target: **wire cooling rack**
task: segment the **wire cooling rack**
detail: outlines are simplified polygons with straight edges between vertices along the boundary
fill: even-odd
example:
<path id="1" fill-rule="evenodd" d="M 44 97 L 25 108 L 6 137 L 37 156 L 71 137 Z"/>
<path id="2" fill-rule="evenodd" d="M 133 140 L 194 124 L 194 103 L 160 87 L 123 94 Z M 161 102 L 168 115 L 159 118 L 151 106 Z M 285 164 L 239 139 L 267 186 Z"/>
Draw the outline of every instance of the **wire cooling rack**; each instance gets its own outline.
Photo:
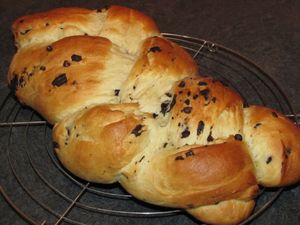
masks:
<path id="1" fill-rule="evenodd" d="M 124 191 L 118 184 L 104 185 L 90 183 L 75 177 L 63 168 L 53 152 L 51 136 L 51 126 L 33 111 L 20 105 L 7 89 L 7 95 L 2 101 L 0 109 L 0 136 L 2 145 L 1 154 L 4 159 L 2 180 L 0 186 L 1 194 L 10 206 L 27 222 L 31 224 L 77 224 L 81 225 L 88 224 L 173 224 L 199 224 L 194 219 L 180 210 L 157 207 L 138 201 Z M 164 36 L 185 48 L 195 59 L 199 65 L 201 74 L 211 76 L 236 90 L 245 100 L 246 104 L 255 104 L 264 105 L 279 110 L 292 119 L 298 125 L 297 115 L 287 97 L 274 80 L 255 64 L 237 53 L 220 45 L 200 39 L 181 35 L 164 33 Z M 283 189 L 262 189 L 257 199 L 257 205 L 251 217 L 244 221 L 241 225 L 249 224 L 271 205 L 281 193 Z"/>

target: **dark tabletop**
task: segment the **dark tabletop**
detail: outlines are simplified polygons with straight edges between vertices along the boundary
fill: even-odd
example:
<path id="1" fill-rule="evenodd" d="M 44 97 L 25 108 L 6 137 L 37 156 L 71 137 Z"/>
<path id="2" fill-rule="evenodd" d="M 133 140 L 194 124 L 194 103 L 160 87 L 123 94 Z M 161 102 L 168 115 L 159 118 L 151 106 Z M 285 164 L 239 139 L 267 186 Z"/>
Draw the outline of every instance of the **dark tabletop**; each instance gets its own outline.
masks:
<path id="1" fill-rule="evenodd" d="M 0 32 L 0 58 L 1 63 L 0 70 L 0 92 L 2 97 L 6 94 L 8 89 L 5 80 L 6 75 L 10 61 L 15 51 L 12 35 L 10 31 L 10 26 L 13 20 L 20 16 L 59 7 L 66 6 L 93 8 L 101 8 L 106 5 L 117 4 L 135 8 L 142 11 L 155 19 L 162 32 L 182 34 L 200 38 L 223 45 L 238 52 L 253 61 L 258 65 L 278 83 L 290 100 L 296 112 L 300 113 L 300 73 L 300 1 L 279 0 L 251 1 L 193 0 L 121 1 L 89 0 L 83 1 L 73 0 L 42 1 L 38 0 L 0 0 Z M 300 186 L 296 185 L 284 191 L 271 207 L 250 224 L 264 225 L 268 224 L 285 225 L 300 224 Z M 43 212 L 39 213 L 39 209 L 35 209 L 36 204 L 32 204 L 30 199 L 23 197 L 24 193 L 18 189 L 11 179 L 11 174 L 7 165 L 5 151 L 6 144 L 3 140 L 5 135 L 1 133 L 0 139 L 1 163 L 0 183 L 3 188 L 20 207 L 23 211 L 28 212 L 33 218 L 40 217 L 35 214 L 44 215 L 36 221 L 46 220 L 49 225 L 47 213 Z M 179 215 L 170 219 L 162 218 L 129 220 L 125 218 L 112 218 L 108 216 L 103 216 L 96 222 L 90 222 L 94 224 L 196 224 L 196 221 L 185 215 Z M 0 200 L 0 224 L 6 225 L 17 224 L 28 224 L 7 203 L 1 195 Z"/>

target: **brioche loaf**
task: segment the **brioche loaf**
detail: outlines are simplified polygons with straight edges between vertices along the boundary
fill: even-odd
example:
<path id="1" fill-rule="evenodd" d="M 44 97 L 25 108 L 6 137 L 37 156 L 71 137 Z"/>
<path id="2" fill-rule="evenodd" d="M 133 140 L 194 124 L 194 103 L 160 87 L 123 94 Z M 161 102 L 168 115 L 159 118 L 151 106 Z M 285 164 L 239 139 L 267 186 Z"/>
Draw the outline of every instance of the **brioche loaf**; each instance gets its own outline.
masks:
<path id="1" fill-rule="evenodd" d="M 177 45 L 161 36 L 157 27 L 152 19 L 135 10 L 117 6 L 101 10 L 93 10 L 74 8 L 63 8 L 18 18 L 12 27 L 18 49 L 9 68 L 8 81 L 10 87 L 20 101 L 40 113 L 49 123 L 54 124 L 53 133 L 54 148 L 59 159 L 66 168 L 77 176 L 90 182 L 109 183 L 118 182 L 132 195 L 144 201 L 157 205 L 184 209 L 198 219 L 210 224 L 237 224 L 249 216 L 255 205 L 254 199 L 258 192 L 258 184 L 269 187 L 276 187 L 294 184 L 300 180 L 300 148 L 299 144 L 300 132 L 290 121 L 277 111 L 260 106 L 243 107 L 243 100 L 237 93 L 216 80 L 199 75 L 197 65 L 190 55 Z"/>

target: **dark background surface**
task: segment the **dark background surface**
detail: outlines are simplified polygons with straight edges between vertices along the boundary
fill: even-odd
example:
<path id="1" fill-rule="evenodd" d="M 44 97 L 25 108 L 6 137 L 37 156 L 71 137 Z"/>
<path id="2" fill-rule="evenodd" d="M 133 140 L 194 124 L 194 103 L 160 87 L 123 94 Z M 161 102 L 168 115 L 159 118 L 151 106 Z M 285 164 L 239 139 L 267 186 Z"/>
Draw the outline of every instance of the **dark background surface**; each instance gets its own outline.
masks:
<path id="1" fill-rule="evenodd" d="M 165 0 L 155 1 L 88 1 L 68 0 L 46 1 L 22 0 L 0 0 L 0 58 L 1 62 L 0 71 L 0 92 L 3 97 L 7 92 L 5 79 L 9 63 L 15 51 L 10 26 L 13 20 L 23 15 L 64 6 L 71 6 L 93 8 L 101 8 L 106 5 L 118 4 L 135 8 L 142 11 L 155 19 L 162 32 L 190 35 L 221 44 L 238 52 L 256 63 L 278 83 L 285 92 L 293 105 L 296 112 L 300 113 L 300 73 L 300 1 L 273 1 L 269 0 L 263 1 L 219 1 L 215 0 L 207 1 L 176 0 L 172 1 Z M 292 225 L 300 224 L 300 185 L 287 189 L 272 206 L 251 224 L 264 225 L 268 224 L 281 225 L 285 224 Z M 20 208 L 38 221 L 47 220 L 47 224 L 52 224 L 53 218 L 47 218 L 48 213 L 41 213 L 37 206 L 28 199 L 22 191 L 17 188 L 18 183 L 12 181 L 12 175 L 8 168 L 5 155 L 5 131 L 1 130 L 1 166 L 0 181 L 3 188 L 17 204 Z M 131 220 L 121 217 L 100 216 L 98 221 L 90 224 L 197 224 L 194 220 L 184 215 L 169 218 L 141 219 Z M 7 203 L 4 199 L 0 196 L 0 224 L 6 225 L 15 224 L 27 224 Z M 63 212 L 65 203 L 61 202 L 61 207 Z M 36 182 L 29 178 L 27 182 Z M 79 216 L 85 216 L 79 212 Z M 73 190 L 69 190 L 71 195 Z M 42 195 L 47 195 L 46 191 Z"/>

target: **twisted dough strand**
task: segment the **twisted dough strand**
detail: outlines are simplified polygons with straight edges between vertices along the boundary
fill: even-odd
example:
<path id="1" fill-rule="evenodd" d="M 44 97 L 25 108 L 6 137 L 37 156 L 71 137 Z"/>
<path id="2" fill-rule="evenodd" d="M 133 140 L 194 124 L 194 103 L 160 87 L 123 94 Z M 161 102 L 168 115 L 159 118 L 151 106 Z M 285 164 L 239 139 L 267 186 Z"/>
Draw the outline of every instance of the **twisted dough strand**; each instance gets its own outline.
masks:
<path id="1" fill-rule="evenodd" d="M 300 131 L 279 112 L 260 106 L 243 107 L 243 99 L 234 91 L 211 78 L 199 76 L 196 63 L 187 52 L 174 43 L 160 36 L 159 30 L 152 19 L 137 11 L 119 6 L 113 6 L 107 9 L 95 10 L 72 8 L 63 8 L 18 18 L 13 24 L 12 28 L 18 49 L 9 68 L 8 83 L 20 101 L 39 112 L 50 123 L 55 124 L 53 131 L 54 146 L 58 157 L 65 167 L 77 176 L 92 182 L 108 183 L 119 182 L 130 193 L 142 200 L 162 206 L 182 208 L 195 217 L 210 224 L 236 224 L 249 216 L 255 204 L 254 199 L 258 190 L 258 184 L 270 187 L 289 185 L 300 180 Z"/>

